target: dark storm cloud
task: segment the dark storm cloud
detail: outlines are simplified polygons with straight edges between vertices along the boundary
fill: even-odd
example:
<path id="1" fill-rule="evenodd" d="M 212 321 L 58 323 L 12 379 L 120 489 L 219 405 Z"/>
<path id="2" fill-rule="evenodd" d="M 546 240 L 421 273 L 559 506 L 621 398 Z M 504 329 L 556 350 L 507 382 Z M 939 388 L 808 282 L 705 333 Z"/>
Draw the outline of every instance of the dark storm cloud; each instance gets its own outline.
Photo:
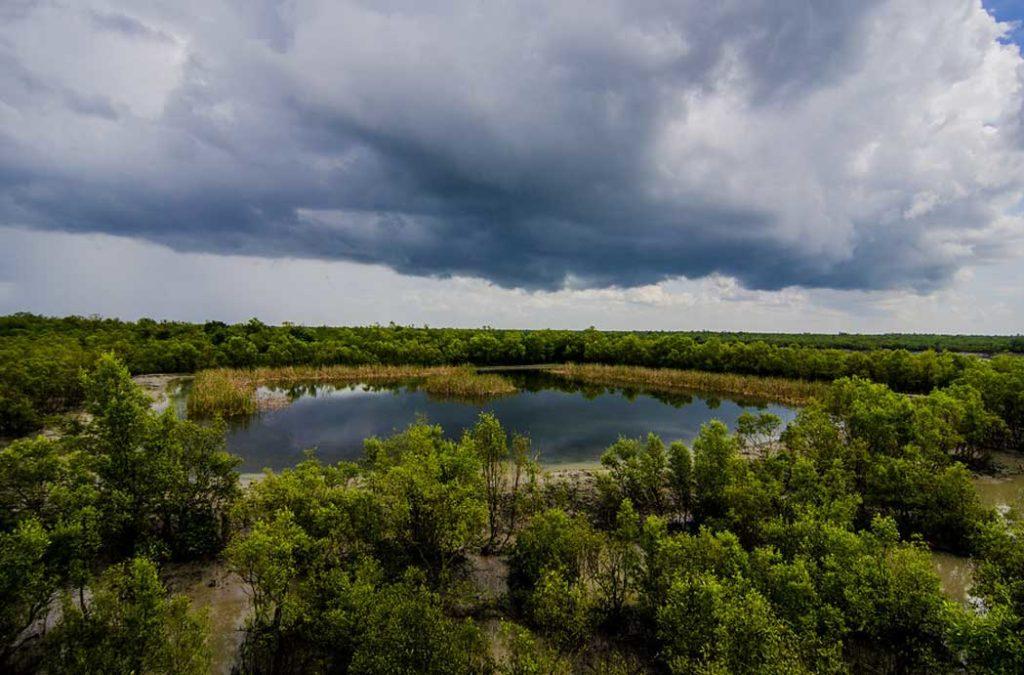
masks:
<path id="1" fill-rule="evenodd" d="M 451 2 L 332 3 L 224 2 L 174 6 L 138 2 L 105 9 L 25 5 L 0 33 L 0 223 L 70 231 L 99 231 L 140 237 L 186 251 L 338 259 L 383 264 L 408 275 L 478 276 L 508 287 L 541 288 L 643 285 L 676 276 L 732 275 L 750 287 L 931 288 L 942 284 L 963 265 L 993 256 L 1021 227 L 1012 210 L 1022 196 L 1020 55 L 999 42 L 1000 28 L 971 2 L 573 2 L 500 5 Z"/>

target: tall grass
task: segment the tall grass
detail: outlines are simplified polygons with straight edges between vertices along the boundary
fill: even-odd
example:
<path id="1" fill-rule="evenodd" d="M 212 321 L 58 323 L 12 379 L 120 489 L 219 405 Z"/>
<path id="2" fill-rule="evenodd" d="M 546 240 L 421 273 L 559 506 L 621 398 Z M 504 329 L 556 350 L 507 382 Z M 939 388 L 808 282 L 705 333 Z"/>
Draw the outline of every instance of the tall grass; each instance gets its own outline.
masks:
<path id="1" fill-rule="evenodd" d="M 663 369 L 628 366 L 613 366 L 589 364 L 567 364 L 552 369 L 547 372 L 575 381 L 610 386 L 625 386 L 640 387 L 658 391 L 705 391 L 764 399 L 786 404 L 801 405 L 821 396 L 828 387 L 827 383 L 775 377 L 768 377 L 689 370 Z"/>
<path id="2" fill-rule="evenodd" d="M 255 396 L 255 388 L 243 371 L 224 369 L 205 370 L 196 374 L 191 392 L 187 400 L 187 410 L 190 417 L 211 417 L 217 413 L 225 417 L 249 416 L 257 411 L 257 402 Z"/>
<path id="3" fill-rule="evenodd" d="M 426 378 L 420 387 L 430 395 L 449 398 L 473 400 L 477 400 L 512 394 L 518 390 L 507 378 L 494 374 L 479 374 L 473 368 L 465 367 L 442 373 L 435 374 Z"/>
<path id="4" fill-rule="evenodd" d="M 440 396 L 459 397 L 485 397 L 513 393 L 516 389 L 508 380 L 496 375 L 480 375 L 469 367 L 439 366 L 435 367 L 411 366 L 362 365 L 358 366 L 296 366 L 275 368 L 235 369 L 211 369 L 197 373 L 187 405 L 189 416 L 204 418 L 219 414 L 225 417 L 251 416 L 262 406 L 272 404 L 276 399 L 257 397 L 257 391 L 260 386 L 320 383 L 343 384 L 365 383 L 396 384 L 404 382 L 419 383 L 427 393 Z"/>

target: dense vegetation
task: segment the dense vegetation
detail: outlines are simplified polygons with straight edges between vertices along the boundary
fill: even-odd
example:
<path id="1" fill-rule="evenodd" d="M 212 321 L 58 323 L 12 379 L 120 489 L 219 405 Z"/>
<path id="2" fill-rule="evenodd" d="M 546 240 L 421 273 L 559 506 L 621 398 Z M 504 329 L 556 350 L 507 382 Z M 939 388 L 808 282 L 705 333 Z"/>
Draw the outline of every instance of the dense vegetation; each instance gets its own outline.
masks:
<path id="1" fill-rule="evenodd" d="M 980 359 L 955 353 L 959 351 L 1022 351 L 1021 337 L 849 336 L 575 331 L 529 331 L 478 329 L 432 329 L 397 326 L 337 327 L 268 326 L 256 320 L 243 324 L 158 322 L 146 319 L 133 322 L 75 317 L 52 319 L 19 314 L 0 318 L 0 435 L 14 436 L 40 428 L 47 414 L 75 408 L 86 396 L 78 373 L 93 366 L 102 353 L 115 353 L 133 373 L 190 372 L 213 367 L 372 365 L 509 365 L 543 363 L 594 363 L 682 369 L 824 381 L 850 375 L 867 378 L 903 392 L 925 393 L 964 378 L 967 370 L 981 369 L 972 381 L 988 399 L 999 398 L 1004 412 L 1024 405 L 1008 403 L 997 390 L 1010 388 L 1020 392 L 1021 366 L 1008 355 L 979 366 Z M 928 347 L 946 350 L 910 352 Z"/>
<path id="2" fill-rule="evenodd" d="M 218 555 L 229 535 L 227 513 L 239 494 L 236 458 L 224 452 L 224 426 L 202 426 L 150 411 L 148 398 L 133 384 L 126 369 L 111 357 L 102 357 L 82 385 L 89 422 L 60 440 L 38 438 L 15 441 L 0 450 L 0 671 L 30 670 L 40 666 L 50 673 L 117 672 L 205 672 L 209 660 L 203 621 L 190 613 L 185 599 L 167 599 L 152 560 L 193 560 Z M 46 630 L 55 615 L 61 617 L 56 629 Z"/>
<path id="3" fill-rule="evenodd" d="M 791 345 L 852 350 L 903 349 L 911 351 L 931 350 L 983 354 L 994 354 L 1006 352 L 1024 353 L 1024 336 L 947 335 L 935 334 L 852 334 L 848 333 L 828 334 L 804 333 L 792 334 L 780 333 L 731 332 L 694 331 L 684 333 L 699 341 L 718 339 L 726 341 L 760 342 L 784 346 Z"/>
<path id="4" fill-rule="evenodd" d="M 367 439 L 362 462 L 326 465 L 312 459 L 239 490 L 234 460 L 223 451 L 223 430 L 152 413 L 122 364 L 104 355 L 81 384 L 89 418 L 59 440 L 23 439 L 0 448 L 0 669 L 6 672 L 199 673 L 210 667 L 208 624 L 183 598 L 167 596 L 158 567 L 169 561 L 223 557 L 251 589 L 252 607 L 237 668 L 242 672 L 481 673 L 1021 672 L 1024 667 L 1024 527 L 980 505 L 962 461 L 975 461 L 1006 428 L 1005 412 L 975 388 L 1004 376 L 991 364 L 946 389 L 911 397 L 863 379 L 841 379 L 784 430 L 772 415 L 744 416 L 735 434 L 716 421 L 705 425 L 691 446 L 658 438 L 621 439 L 606 451 L 594 480 L 542 477 L 527 438 L 509 437 L 497 419 L 486 414 L 458 440 L 449 440 L 440 428 L 421 421 L 393 437 Z M 945 599 L 927 555 L 930 548 L 972 555 L 978 560 L 974 607 Z M 506 565 L 496 590 L 483 588 L 479 571 Z"/>

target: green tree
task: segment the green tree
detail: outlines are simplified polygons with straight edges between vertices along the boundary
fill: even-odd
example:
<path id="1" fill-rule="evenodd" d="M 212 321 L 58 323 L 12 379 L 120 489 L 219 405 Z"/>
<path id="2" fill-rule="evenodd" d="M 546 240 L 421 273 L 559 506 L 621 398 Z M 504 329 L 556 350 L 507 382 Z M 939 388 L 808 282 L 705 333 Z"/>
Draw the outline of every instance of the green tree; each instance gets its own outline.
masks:
<path id="1" fill-rule="evenodd" d="M 620 506 L 616 519 L 616 527 L 610 532 L 603 534 L 595 560 L 593 575 L 598 591 L 598 597 L 604 614 L 614 620 L 620 620 L 626 604 L 634 593 L 640 564 L 640 520 L 630 501 L 626 498 Z"/>
<path id="2" fill-rule="evenodd" d="M 92 587 L 92 596 L 84 608 L 66 595 L 63 604 L 63 620 L 46 638 L 46 671 L 53 673 L 152 673 L 197 674 L 209 672 L 211 655 L 208 643 L 208 626 L 205 618 L 190 611 L 187 598 L 180 596 L 168 598 L 153 563 L 137 557 L 130 562 L 109 568 Z"/>
<path id="3" fill-rule="evenodd" d="M 666 604 L 658 612 L 658 635 L 663 645 L 663 658 L 672 673 L 724 672 L 731 673 L 782 673 L 809 672 L 792 649 L 793 637 L 783 622 L 776 616 L 767 600 L 756 591 L 745 587 L 741 581 L 726 581 L 709 574 L 698 574 L 679 578 L 669 590 Z"/>
<path id="4" fill-rule="evenodd" d="M 596 550 L 595 535 L 592 529 L 584 519 L 570 516 L 560 509 L 550 509 L 534 517 L 518 536 L 509 561 L 509 585 L 513 593 L 532 590 L 546 571 L 556 571 L 566 580 L 571 583 L 579 579 L 584 573 Z"/>
<path id="5" fill-rule="evenodd" d="M 95 371 L 84 378 L 88 411 L 93 415 L 83 438 L 83 446 L 92 458 L 97 476 L 106 538 L 114 549 L 120 551 L 146 550 L 186 558 L 215 552 L 221 547 L 226 536 L 224 517 L 238 493 L 236 467 L 239 460 L 224 451 L 224 426 L 205 428 L 191 422 L 178 420 L 170 410 L 158 417 L 150 410 L 148 399 L 132 381 L 126 368 L 111 355 L 100 358 Z"/>
<path id="6" fill-rule="evenodd" d="M 781 424 L 780 418 L 774 414 L 766 413 L 754 414 L 744 411 L 737 420 L 737 437 L 741 450 L 750 455 L 766 456 L 773 448 L 776 442 Z"/>
<path id="7" fill-rule="evenodd" d="M 729 434 L 728 428 L 722 423 L 716 420 L 703 425 L 698 436 L 693 445 L 694 459 L 693 463 L 694 485 L 693 491 L 694 515 L 697 521 L 701 522 L 724 516 L 727 510 L 727 490 L 733 471 L 733 466 L 738 458 L 738 446 L 735 438 Z"/>
<path id="8" fill-rule="evenodd" d="M 226 549 L 226 557 L 231 567 L 249 587 L 253 606 L 253 625 L 268 628 L 274 635 L 280 630 L 286 598 L 300 572 L 300 558 L 310 543 L 304 531 L 295 524 L 291 513 L 284 511 L 278 513 L 269 521 L 259 521 L 246 533 L 235 538 Z"/>
<path id="9" fill-rule="evenodd" d="M 12 659 L 26 643 L 38 637 L 39 633 L 28 630 L 38 621 L 46 621 L 51 599 L 58 588 L 59 581 L 45 563 L 45 556 L 50 542 L 49 537 L 42 525 L 36 519 L 23 520 L 12 532 L 0 534 L 0 667 L 13 667 Z"/>
<path id="10" fill-rule="evenodd" d="M 681 513 L 684 519 L 688 518 L 691 512 L 693 504 L 693 461 L 690 451 L 682 441 L 675 441 L 668 448 L 669 485 L 676 509 Z"/>
<path id="11" fill-rule="evenodd" d="M 372 675 L 383 673 L 422 673 L 426 675 L 464 675 L 493 672 L 493 667 L 487 655 L 484 639 L 480 631 L 470 620 L 455 621 L 444 616 L 438 596 L 421 584 L 406 580 L 401 583 L 389 586 L 376 593 L 361 630 L 348 672 Z"/>
<path id="12" fill-rule="evenodd" d="M 550 648 L 525 627 L 503 621 L 500 632 L 505 645 L 505 655 L 500 664 L 498 670 L 501 675 L 568 675 L 572 672 L 569 661 L 561 656 L 557 651 Z"/>
<path id="13" fill-rule="evenodd" d="M 595 626 L 596 610 L 594 598 L 590 595 L 583 580 L 569 581 L 559 570 L 546 570 L 530 594 L 527 604 L 528 613 L 533 623 L 563 655 L 570 655 L 582 648 L 591 637 Z"/>
<path id="14" fill-rule="evenodd" d="M 463 443 L 472 447 L 480 459 L 487 506 L 487 539 L 483 547 L 483 552 L 488 553 L 501 548 L 508 542 L 515 530 L 519 520 L 530 507 L 528 502 L 536 491 L 537 464 L 531 455 L 530 442 L 526 436 L 516 435 L 509 444 L 505 430 L 492 413 L 481 413 L 475 426 L 464 434 Z"/>
<path id="15" fill-rule="evenodd" d="M 650 433 L 645 441 L 638 439 L 620 438 L 601 455 L 601 465 L 609 471 L 607 477 L 599 480 L 598 486 L 609 509 L 609 516 L 612 520 L 622 499 L 629 499 L 640 514 L 661 513 L 664 509 L 664 490 L 667 473 L 667 462 L 664 444 L 658 436 Z"/>
<path id="16" fill-rule="evenodd" d="M 387 439 L 368 439 L 364 445 L 369 467 L 366 476 L 368 489 L 380 500 L 387 526 L 394 537 L 394 551 L 408 562 L 425 568 L 434 580 L 444 579 L 453 563 L 463 557 L 470 548 L 479 544 L 486 525 L 487 509 L 480 459 L 471 442 L 452 443 L 445 438 L 440 427 L 417 422 L 402 433 Z"/>

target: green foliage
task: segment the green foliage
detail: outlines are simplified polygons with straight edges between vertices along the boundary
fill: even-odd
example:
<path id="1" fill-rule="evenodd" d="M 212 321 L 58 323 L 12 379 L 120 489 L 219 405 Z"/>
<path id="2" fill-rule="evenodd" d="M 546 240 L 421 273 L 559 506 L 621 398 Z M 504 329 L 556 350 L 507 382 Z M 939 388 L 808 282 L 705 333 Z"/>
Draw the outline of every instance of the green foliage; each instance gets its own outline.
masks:
<path id="1" fill-rule="evenodd" d="M 978 567 L 974 586 L 972 590 L 988 600 L 990 604 L 1006 604 L 1024 622 L 1024 521 L 1017 519 L 1010 521 L 993 520 L 985 524 L 977 536 L 976 540 L 982 562 Z"/>
<path id="2" fill-rule="evenodd" d="M 1024 448 L 1024 359 L 1004 355 L 974 364 L 963 372 L 958 382 L 968 385 L 980 393 L 986 408 L 997 416 L 1005 423 L 1007 431 L 1006 438 L 1008 446 L 1019 450 Z"/>
<path id="3" fill-rule="evenodd" d="M 725 581 L 706 573 L 678 579 L 669 590 L 666 604 L 658 611 L 658 635 L 664 646 L 663 657 L 672 673 L 695 673 L 716 672 L 739 673 L 792 673 L 808 671 L 792 648 L 793 638 L 786 626 L 774 613 L 771 606 L 757 590 L 746 588 L 741 581 Z"/>
<path id="4" fill-rule="evenodd" d="M 207 641 L 208 626 L 204 617 L 193 614 L 183 596 L 168 598 L 158 577 L 155 565 L 146 559 L 137 558 L 125 564 L 109 568 L 92 587 L 92 595 L 84 607 L 68 596 L 64 598 L 62 623 L 46 637 L 46 671 L 52 673 L 150 673 L 201 674 L 210 671 L 210 653 Z"/>
<path id="5" fill-rule="evenodd" d="M 693 444 L 693 511 L 696 521 L 702 522 L 722 517 L 726 514 L 728 508 L 727 497 L 727 488 L 734 472 L 734 466 L 738 460 L 738 443 L 723 423 L 716 420 L 703 425 L 697 438 Z"/>
<path id="6" fill-rule="evenodd" d="M 531 620 L 559 652 L 565 654 L 573 653 L 582 647 L 590 637 L 593 630 L 595 617 L 594 599 L 580 578 L 570 582 L 559 570 L 546 570 L 530 593 L 527 603 L 527 610 Z"/>
<path id="7" fill-rule="evenodd" d="M 226 534 L 224 516 L 238 492 L 236 467 L 239 460 L 224 451 L 224 427 L 216 425 L 208 428 L 175 418 L 171 410 L 158 417 L 149 410 L 147 399 L 131 380 L 127 370 L 114 358 L 108 355 L 100 359 L 93 374 L 85 378 L 87 409 L 93 415 L 82 439 L 85 450 L 92 456 L 101 492 L 100 502 L 107 539 L 114 547 L 126 551 L 148 550 L 183 558 L 211 553 L 222 547 Z"/>
<path id="8" fill-rule="evenodd" d="M 509 585 L 512 592 L 521 591 L 530 592 L 546 572 L 556 572 L 568 583 L 576 582 L 582 575 L 595 550 L 595 533 L 586 521 L 578 517 L 571 517 L 562 510 L 552 509 L 535 516 L 519 535 L 509 560 Z"/>
<path id="9" fill-rule="evenodd" d="M 956 384 L 942 390 L 935 390 L 916 406 L 913 428 L 916 444 L 923 448 L 949 456 L 966 463 L 981 465 L 987 464 L 991 451 L 1004 446 L 1009 432 L 1007 425 L 1000 417 L 986 408 L 980 392 L 970 385 Z"/>
<path id="10" fill-rule="evenodd" d="M 238 668 L 245 672 L 785 672 L 1020 672 L 1024 659 L 1024 530 L 980 506 L 963 463 L 982 464 L 995 445 L 1021 446 L 1024 360 L 1004 356 L 989 361 L 932 352 L 836 352 L 794 335 L 793 344 L 709 335 L 427 330 L 393 326 L 358 329 L 170 324 L 17 318 L 0 320 L 0 351 L 28 346 L 26 362 L 53 377 L 43 382 L 29 367 L 0 359 L 0 425 L 27 411 L 40 414 L 84 403 L 91 419 L 63 440 L 21 439 L 0 449 L 0 668 L 54 672 L 206 672 L 210 666 L 203 621 L 190 613 L 183 598 L 168 598 L 152 563 L 138 558 L 96 574 L 104 565 L 141 552 L 187 560 L 217 553 L 234 528 L 226 557 L 253 593 L 253 611 Z M 542 496 L 527 439 L 510 436 L 490 414 L 454 442 L 437 427 L 419 422 L 393 437 L 367 440 L 362 463 L 325 466 L 312 458 L 280 474 L 269 473 L 239 497 L 234 460 L 223 451 L 223 425 L 203 427 L 151 413 L 128 371 L 191 369 L 213 365 L 513 363 L 572 359 L 827 379 L 846 374 L 781 433 L 772 415 L 744 415 L 736 435 L 719 423 L 706 424 L 691 447 L 658 439 L 621 439 L 606 451 L 596 499 L 556 500 L 557 484 L 545 494 L 568 508 L 533 513 Z M 974 555 L 980 612 L 944 599 L 925 545 Z M 468 569 L 501 569 L 494 557 L 509 541 L 509 600 L 476 597 Z M 503 658 L 492 664 L 482 632 L 468 617 L 498 611 L 535 628 L 505 627 Z M 49 611 L 62 588 L 65 606 L 56 621 Z M 124 356 L 127 368 L 105 350 Z M 48 335 L 57 324 L 66 336 Z"/>
<path id="11" fill-rule="evenodd" d="M 738 418 L 736 432 L 742 451 L 749 455 L 766 456 L 772 449 L 776 442 L 781 426 L 781 419 L 775 415 L 768 413 L 753 414 L 745 411 Z"/>
<path id="12" fill-rule="evenodd" d="M 250 586 L 254 616 L 253 621 L 257 624 L 268 624 L 275 630 L 280 628 L 285 599 L 293 582 L 299 574 L 299 558 L 310 545 L 309 539 L 300 526 L 296 525 L 289 511 L 277 512 L 272 521 L 257 521 L 248 532 L 232 541 L 225 553 L 231 567 Z"/>
<path id="13" fill-rule="evenodd" d="M 297 672 L 334 668 L 356 672 L 490 672 L 481 634 L 471 623 L 451 620 L 444 614 L 440 591 L 456 587 L 464 555 L 486 543 L 487 510 L 481 457 L 487 452 L 481 445 L 505 438 L 499 424 L 486 420 L 457 443 L 447 440 L 439 427 L 418 423 L 389 438 L 367 439 L 363 465 L 325 466 L 312 459 L 280 474 L 269 474 L 251 489 L 234 510 L 238 521 L 248 526 L 228 546 L 228 560 L 250 587 L 255 604 L 243 658 L 247 669 L 258 672 Z"/>
<path id="14" fill-rule="evenodd" d="M 470 438 L 456 444 L 446 439 L 440 427 L 414 423 L 403 433 L 387 439 L 371 438 L 364 444 L 368 467 L 365 477 L 368 489 L 379 499 L 392 539 L 392 555 L 406 557 L 407 563 L 423 567 L 436 579 L 443 578 L 451 566 L 479 541 L 487 518 L 487 507 L 480 458 Z"/>
<path id="15" fill-rule="evenodd" d="M 23 634 L 38 620 L 45 620 L 51 596 L 57 590 L 58 581 L 45 563 L 45 554 L 50 543 L 48 534 L 37 520 L 23 520 L 12 532 L 0 533 L 0 666 L 7 664 L 22 645 L 24 639 Z"/>
<path id="16" fill-rule="evenodd" d="M 465 675 L 491 672 L 491 666 L 481 632 L 470 620 L 454 621 L 444 616 L 437 596 L 422 585 L 406 581 L 385 588 L 375 594 L 362 626 L 348 672 L 365 674 L 394 673 L 422 673 L 426 675 Z"/>
<path id="17" fill-rule="evenodd" d="M 81 379 L 90 419 L 81 433 L 58 441 L 41 438 L 18 440 L 0 449 L 0 599 L 3 636 L 0 663 L 28 668 L 45 652 L 38 645 L 59 588 L 69 592 L 56 635 L 60 636 L 50 671 L 68 671 L 87 666 L 94 672 L 118 672 L 118 668 L 138 667 L 154 672 L 202 672 L 202 647 L 184 610 L 184 599 L 162 606 L 163 590 L 143 562 L 133 562 L 128 568 L 115 568 L 97 582 L 93 576 L 103 565 L 139 550 L 189 559 L 218 552 L 226 535 L 225 516 L 238 491 L 235 459 L 224 452 L 223 426 L 205 428 L 175 419 L 170 413 L 156 417 L 122 365 L 112 357 L 103 356 L 92 373 Z M 169 645 L 141 644 L 136 655 L 106 653 L 122 636 L 120 610 L 144 613 L 157 640 L 163 630 Z M 138 591 L 148 593 L 147 606 L 118 608 Z"/>
<path id="18" fill-rule="evenodd" d="M 693 460 L 689 448 L 680 441 L 675 441 L 668 448 L 669 489 L 677 511 L 681 513 L 684 518 L 688 517 L 692 509 L 693 501 Z"/>
<path id="19" fill-rule="evenodd" d="M 473 448 L 480 461 L 487 506 L 487 540 L 483 548 L 486 553 L 504 547 L 515 532 L 520 518 L 531 509 L 538 490 L 537 481 L 539 466 L 531 454 L 530 439 L 516 434 L 509 443 L 506 432 L 492 413 L 481 413 L 476 425 L 464 434 L 463 443 Z"/>
<path id="20" fill-rule="evenodd" d="M 98 493 L 88 457 L 78 451 L 70 451 L 58 442 L 41 438 L 17 440 L 0 450 L 0 633 L 0 666 L 18 658 L 23 646 L 32 647 L 39 634 L 39 629 L 50 613 L 52 597 L 61 586 L 83 587 L 91 574 L 101 547 L 99 511 L 97 507 Z"/>
<path id="21" fill-rule="evenodd" d="M 601 463 L 608 471 L 608 476 L 602 476 L 598 486 L 603 502 L 611 507 L 609 517 L 614 518 L 614 514 L 623 499 L 629 499 L 640 514 L 658 513 L 664 510 L 664 488 L 666 480 L 667 462 L 664 444 L 660 438 L 650 433 L 646 440 L 620 438 L 601 455 Z"/>
<path id="22" fill-rule="evenodd" d="M 563 658 L 555 651 L 542 642 L 527 628 L 511 623 L 502 621 L 501 634 L 505 644 L 506 656 L 499 665 L 498 672 L 502 675 L 567 675 L 571 672 L 569 660 Z"/>
<path id="23" fill-rule="evenodd" d="M 819 478 L 828 478 L 832 486 L 841 486 L 846 496 L 839 502 L 840 493 L 824 493 L 815 498 L 819 508 L 832 508 L 837 516 L 843 511 L 834 507 L 859 501 L 854 519 L 864 525 L 875 515 L 893 516 L 905 537 L 916 532 L 937 547 L 969 553 L 977 527 L 992 516 L 981 506 L 967 470 L 956 460 L 981 457 L 975 444 L 1002 426 L 978 406 L 978 395 L 969 387 L 956 386 L 948 392 L 934 392 L 926 397 L 912 398 L 895 394 L 883 386 L 860 380 L 839 380 L 833 386 L 824 406 L 807 407 L 788 427 L 782 438 L 785 447 L 810 459 Z"/>
<path id="24" fill-rule="evenodd" d="M 30 432 L 41 425 L 40 417 L 30 398 L 20 391 L 4 391 L 0 388 L 0 436 L 19 436 Z"/>
<path id="25" fill-rule="evenodd" d="M 638 515 L 630 501 L 626 499 L 621 504 L 616 517 L 616 527 L 607 534 L 602 533 L 602 539 L 595 561 L 592 573 L 603 615 L 614 620 L 621 618 L 627 603 L 632 599 L 636 589 L 638 572 L 641 558 L 639 549 L 641 526 Z"/>
<path id="26" fill-rule="evenodd" d="M 37 428 L 45 414 L 69 409 L 81 403 L 85 395 L 77 373 L 90 369 L 102 353 L 115 352 L 132 373 L 189 372 L 220 366 L 248 368 L 255 366 L 393 364 L 438 365 L 511 365 L 572 362 L 683 369 L 807 380 L 829 381 L 842 376 L 858 376 L 886 384 L 896 391 L 923 393 L 965 378 L 982 393 L 987 408 L 1008 423 L 1014 448 L 1024 444 L 1024 406 L 1018 396 L 1023 389 L 1019 367 L 1012 357 L 998 357 L 990 362 L 955 352 L 1024 352 L 1020 337 L 909 335 L 853 335 L 626 332 L 417 328 L 402 326 L 333 327 L 269 326 L 255 320 L 233 326 L 211 321 L 203 325 L 142 319 L 134 323 L 82 317 L 51 319 L 25 314 L 0 317 L 0 434 L 19 434 Z"/>

